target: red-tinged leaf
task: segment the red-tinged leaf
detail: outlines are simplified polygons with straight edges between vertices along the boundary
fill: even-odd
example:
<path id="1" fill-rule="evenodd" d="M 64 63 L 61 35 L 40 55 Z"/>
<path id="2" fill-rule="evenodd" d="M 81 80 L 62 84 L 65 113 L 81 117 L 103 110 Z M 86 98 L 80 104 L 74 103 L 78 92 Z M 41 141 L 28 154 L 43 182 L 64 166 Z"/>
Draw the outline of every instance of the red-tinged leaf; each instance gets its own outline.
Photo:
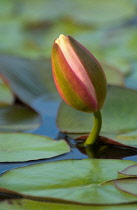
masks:
<path id="1" fill-rule="evenodd" d="M 130 177 L 137 177 L 137 164 L 135 165 L 133 165 L 126 168 L 122 171 L 117 172 L 121 175 L 122 175 Z"/>
<path id="2" fill-rule="evenodd" d="M 131 146 L 127 144 L 121 143 L 116 140 L 114 140 L 110 138 L 108 138 L 104 136 L 99 136 L 97 140 L 97 142 L 105 144 L 113 145 L 118 146 L 129 148 L 133 149 L 134 147 L 135 149 L 135 146 Z M 76 137 L 76 140 L 80 140 L 85 141 L 88 137 L 88 135 L 84 135 Z M 73 138 L 73 135 L 72 136 Z"/>
<path id="3" fill-rule="evenodd" d="M 114 181 L 114 184 L 117 189 L 119 189 L 119 190 L 132 195 L 135 196 L 137 196 L 137 178 L 124 178 L 122 179 L 118 179 Z"/>

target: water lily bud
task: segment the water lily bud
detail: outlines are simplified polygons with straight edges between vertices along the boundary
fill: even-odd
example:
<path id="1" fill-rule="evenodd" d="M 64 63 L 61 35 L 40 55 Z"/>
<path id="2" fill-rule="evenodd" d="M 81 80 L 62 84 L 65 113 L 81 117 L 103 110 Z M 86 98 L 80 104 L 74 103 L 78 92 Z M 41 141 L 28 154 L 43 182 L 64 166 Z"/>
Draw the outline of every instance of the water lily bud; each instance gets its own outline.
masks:
<path id="1" fill-rule="evenodd" d="M 53 45 L 52 54 L 52 68 L 54 80 L 58 91 L 61 96 L 66 103 L 76 109 L 81 111 L 88 112 L 96 112 L 102 108 L 106 95 L 107 90 L 106 86 L 107 84 L 105 75 L 102 68 L 98 62 L 92 54 L 83 46 L 73 38 L 69 36 L 60 35 L 58 39 L 56 39 Z"/>

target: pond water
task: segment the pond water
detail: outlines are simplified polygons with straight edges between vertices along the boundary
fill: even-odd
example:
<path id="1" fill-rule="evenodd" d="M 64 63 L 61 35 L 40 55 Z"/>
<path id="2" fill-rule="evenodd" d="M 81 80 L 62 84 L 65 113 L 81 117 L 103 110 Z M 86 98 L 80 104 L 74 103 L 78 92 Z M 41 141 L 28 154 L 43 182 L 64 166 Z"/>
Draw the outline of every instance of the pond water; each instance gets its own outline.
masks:
<path id="1" fill-rule="evenodd" d="M 73 139 L 67 138 L 67 142 L 70 146 L 72 150 L 68 153 L 55 157 L 49 159 L 45 159 L 32 161 L 23 162 L 5 163 L 0 163 L 0 173 L 2 173 L 10 169 L 23 166 L 39 163 L 46 162 L 61 160 L 66 159 L 83 159 L 91 157 L 93 158 L 112 159 L 123 159 L 137 161 L 137 154 L 136 150 L 132 149 L 122 148 L 114 146 L 104 145 L 97 145 L 92 149 L 90 149 L 89 154 L 90 152 L 89 157 L 86 155 L 86 151 L 85 151 L 77 146 L 76 147 L 76 143 Z M 33 106 L 40 114 L 42 118 L 42 125 L 38 128 L 34 130 L 26 131 L 27 132 L 42 135 L 48 136 L 58 140 L 61 138 L 63 138 L 63 134 L 60 133 L 56 125 L 56 118 L 57 112 L 60 102 L 60 100 L 50 100 L 46 101 L 45 98 L 42 97 L 37 99 L 37 100 L 33 102 Z"/>

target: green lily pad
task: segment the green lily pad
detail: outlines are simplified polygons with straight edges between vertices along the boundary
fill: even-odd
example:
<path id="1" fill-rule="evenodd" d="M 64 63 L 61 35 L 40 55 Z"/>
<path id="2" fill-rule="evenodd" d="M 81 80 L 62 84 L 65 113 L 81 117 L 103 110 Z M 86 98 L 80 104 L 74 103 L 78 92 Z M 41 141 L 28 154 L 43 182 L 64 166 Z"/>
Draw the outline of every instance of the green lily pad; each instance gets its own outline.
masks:
<path id="1" fill-rule="evenodd" d="M 112 66 L 114 66 L 114 68 L 118 69 L 125 77 L 129 75 L 129 73 L 130 75 L 132 71 L 131 66 L 129 62 L 126 58 L 121 58 L 119 55 L 119 57 L 112 55 L 112 57 L 107 56 L 109 55 L 104 55 L 104 58 L 102 60 Z"/>
<path id="2" fill-rule="evenodd" d="M 22 101 L 27 104 L 32 105 L 36 98 L 41 97 L 47 99 L 48 97 L 53 98 L 56 94 L 57 92 L 55 88 L 52 76 L 51 69 L 51 65 L 49 60 L 44 60 L 38 61 L 27 59 L 19 58 L 12 56 L 1 55 L 0 58 L 0 73 L 7 79 L 12 90 L 17 97 Z"/>
<path id="3" fill-rule="evenodd" d="M 105 73 L 107 79 L 107 83 L 110 85 L 113 85 L 124 86 L 124 75 L 119 71 L 120 70 L 112 66 L 105 63 L 101 63 L 101 65 Z"/>
<path id="4" fill-rule="evenodd" d="M 53 28 L 52 26 L 51 28 L 48 32 L 48 33 L 45 34 L 43 42 L 43 45 L 46 46 L 46 52 L 44 52 L 45 56 L 50 57 L 51 55 L 52 48 L 50 47 L 52 46 L 54 41 L 60 34 L 61 33 L 65 35 L 70 35 L 76 38 L 78 38 L 78 40 L 81 40 L 77 37 L 79 37 L 79 34 L 82 34 L 84 30 L 89 29 L 89 26 L 83 25 L 85 24 L 80 24 L 76 22 L 71 18 L 63 18 L 62 20 L 58 19 L 57 18 L 56 23 Z M 90 36 L 90 42 L 92 39 Z M 92 47 L 92 51 L 93 53 L 93 49 Z M 91 33 L 89 34 L 91 35 Z M 68 11 L 68 8 L 67 9 Z M 89 45 L 89 42 L 88 43 Z"/>
<path id="5" fill-rule="evenodd" d="M 7 86 L 5 81 L 4 83 L 4 80 L 0 78 L 0 107 L 3 107 L 13 104 L 14 100 L 14 96 L 12 92 L 8 86 Z"/>
<path id="6" fill-rule="evenodd" d="M 68 7 L 70 2 L 63 2 L 63 6 L 62 3 L 62 0 L 59 0 L 57 3 L 55 0 L 51 1 L 39 0 L 39 1 L 37 0 L 33 1 L 33 4 L 31 0 L 29 0 L 24 2 L 23 3 L 23 8 L 22 15 L 28 19 L 32 21 L 37 21 L 48 20 L 48 21 L 52 20 L 56 21 L 54 20 L 61 17 L 68 11 Z M 32 7 L 33 5 L 33 9 L 32 11 Z M 62 6 L 60 6 L 61 4 Z"/>
<path id="7" fill-rule="evenodd" d="M 87 159 L 82 160 L 66 160 L 44 163 L 29 166 L 15 169 L 5 172 L 0 178 L 0 185 L 1 187 L 0 192 L 5 193 L 22 195 L 24 197 L 36 199 L 45 199 L 57 201 L 68 201 L 86 204 L 116 204 L 133 202 L 137 201 L 136 197 L 121 192 L 115 188 L 114 184 L 110 181 L 118 177 L 117 171 L 122 170 L 127 167 L 136 163 L 132 161 L 119 160 Z"/>
<path id="8" fill-rule="evenodd" d="M 137 163 L 136 165 L 130 166 L 126 168 L 122 171 L 117 172 L 121 175 L 119 176 L 123 175 L 125 178 L 125 176 L 132 177 L 134 176 L 135 178 L 137 175 Z"/>
<path id="9" fill-rule="evenodd" d="M 130 210 L 136 210 L 137 208 L 137 204 L 128 204 L 124 205 L 108 206 L 102 206 L 94 205 L 86 206 L 88 205 L 64 204 L 52 203 L 46 202 L 42 202 L 25 199 L 19 199 L 17 200 L 7 200 L 0 203 L 0 206 L 1 210 L 34 210 L 38 209 L 39 210 L 46 210 L 44 209 L 53 210 L 65 210 L 63 209 L 70 210 L 106 210 Z"/>
<path id="10" fill-rule="evenodd" d="M 120 30 L 117 30 L 107 38 L 107 39 L 103 41 L 107 43 L 104 44 L 104 50 L 103 48 L 106 58 L 110 59 L 114 59 L 114 60 L 118 58 L 119 60 L 119 57 L 123 58 L 127 60 L 135 60 L 136 62 L 137 54 L 136 56 L 137 46 L 137 29 L 135 25 L 131 26 L 133 27 L 130 26 L 130 28 L 128 27 L 121 28 Z"/>
<path id="11" fill-rule="evenodd" d="M 70 149 L 66 142 L 64 140 L 56 141 L 52 139 L 49 137 L 32 134 L 24 133 L 0 133 L 0 162 L 16 162 L 33 160 L 53 157 L 66 153 L 70 151 Z"/>
<path id="12" fill-rule="evenodd" d="M 108 86 L 108 92 L 106 101 L 104 106 L 102 110 L 103 124 L 102 123 L 101 135 L 108 138 L 109 139 L 113 139 L 118 142 L 131 146 L 137 146 L 137 142 L 136 133 L 137 127 L 136 123 L 137 115 L 137 91 L 132 90 L 130 89 L 112 86 Z M 85 134 L 90 132 L 93 125 L 93 115 L 88 113 L 80 112 L 70 107 L 63 102 L 62 103 L 59 109 L 57 119 L 57 123 L 58 127 L 61 132 L 68 133 L 71 137 L 71 134 L 81 134 Z M 127 137 L 129 132 L 133 131 L 131 132 L 133 132 L 131 136 Z"/>
<path id="13" fill-rule="evenodd" d="M 104 106 L 102 110 L 102 116 L 103 120 L 102 129 L 101 131 L 105 133 L 114 133 L 118 134 L 122 132 L 126 132 L 134 130 L 137 130 L 136 121 L 137 109 L 136 111 L 137 103 L 137 91 L 132 90 L 127 88 L 123 88 L 114 86 L 109 86 L 106 101 Z M 78 111 L 70 107 L 63 102 L 62 102 L 58 112 L 57 120 L 57 124 L 60 131 L 70 133 L 86 133 L 91 131 L 93 119 L 93 114 L 90 114 Z"/>
<path id="14" fill-rule="evenodd" d="M 2 107 L 0 109 L 0 131 L 23 131 L 28 130 L 35 129 L 39 127 L 41 122 L 40 116 L 33 110 L 25 106 L 24 107 L 19 105 L 12 105 L 14 106 L 10 106 Z"/>
<path id="15" fill-rule="evenodd" d="M 29 24 L 29 20 L 24 17 L 21 16 L 23 5 L 22 3 L 21 8 L 18 3 L 18 7 L 15 0 L 13 4 L 13 1 L 12 7 L 10 13 L 4 16 L 0 19 L 0 36 L 1 44 L 0 49 L 1 53 L 15 55 L 26 57 L 36 58 L 40 57 L 44 55 L 44 51 L 41 45 L 37 40 L 36 38 L 36 34 L 37 32 L 34 33 L 34 30 L 33 32 L 30 36 L 30 30 L 27 28 Z M 18 14 L 15 14 L 18 9 L 20 10 L 20 16 L 17 11 Z M 43 36 L 39 36 L 39 40 L 41 37 Z M 41 33 L 42 35 L 42 30 Z"/>
<path id="16" fill-rule="evenodd" d="M 121 191 L 126 192 L 124 193 L 128 193 L 132 195 L 137 196 L 137 178 L 131 178 L 129 179 L 120 179 L 115 181 L 114 183 L 116 187 L 117 188 Z"/>
<path id="17" fill-rule="evenodd" d="M 9 16 L 7 15 L 12 14 L 12 12 L 14 8 L 15 4 L 14 5 L 15 1 L 12 1 L 12 2 L 9 0 L 5 1 L 3 1 L 1 2 L 0 13 L 1 18 L 4 16 Z"/>
<path id="18" fill-rule="evenodd" d="M 120 190 L 124 192 L 128 193 L 132 195 L 137 196 L 137 186 L 136 188 L 137 184 L 137 164 L 130 166 L 126 168 L 122 171 L 118 172 L 121 178 L 122 177 L 127 177 L 129 178 L 118 179 L 114 181 L 114 185 Z"/>
<path id="19" fill-rule="evenodd" d="M 121 55 L 119 51 L 120 56 L 117 56 L 116 52 L 115 55 L 111 49 L 112 48 L 113 49 L 111 42 L 110 43 L 111 38 L 115 37 L 115 33 L 119 35 L 119 29 L 117 33 L 117 30 L 113 32 L 114 36 L 112 36 L 112 31 L 107 31 L 103 29 L 99 29 L 101 30 L 89 30 L 79 34 L 75 35 L 76 39 L 86 47 L 87 47 L 88 50 L 92 52 L 92 54 L 102 63 L 107 63 L 107 64 L 112 71 L 115 69 L 116 69 L 123 74 L 122 75 L 126 76 L 130 74 L 131 72 L 131 67 L 129 62 L 126 57 L 121 57 Z M 123 36 L 121 34 L 121 38 L 118 39 L 118 35 L 117 38 L 119 42 L 116 48 L 115 44 L 113 44 L 116 50 L 122 51 L 122 49 L 119 49 L 119 46 L 121 46 L 120 40 L 119 39 L 122 39 Z M 136 51 L 131 48 L 131 49 L 132 54 Z M 123 53 L 125 48 L 124 47 L 125 45 L 123 44 Z M 120 78 L 116 78 L 118 79 L 118 82 L 121 77 L 121 75 L 120 74 Z M 104 70 L 105 72 L 105 67 Z M 111 79 L 112 81 L 112 76 Z M 109 79 L 108 82 L 109 84 Z M 105 52 L 104 50 L 105 48 Z M 110 51 L 110 55 L 109 53 Z"/>
<path id="20" fill-rule="evenodd" d="M 1 40 L 0 51 L 8 52 L 13 50 L 14 51 L 19 48 L 22 47 L 24 40 L 22 24 L 22 21 L 20 17 L 16 18 L 12 18 L 11 16 L 7 16 L 3 18 L 1 18 L 0 25 L 0 38 Z"/>
<path id="21" fill-rule="evenodd" d="M 136 148 L 137 148 L 137 131 L 133 131 L 135 132 L 129 132 L 121 134 L 116 134 L 102 133 L 102 135 L 104 136 L 100 137 L 100 141 L 105 142 L 103 143 L 113 144 L 121 146 L 127 146 L 133 148 L 131 147 Z"/>
<path id="22" fill-rule="evenodd" d="M 132 2 L 128 0 L 123 0 L 119 2 L 118 0 L 114 1 L 104 0 L 100 2 L 95 0 L 87 1 L 86 4 L 82 1 L 78 1 L 78 0 L 76 2 L 75 9 L 71 11 L 71 16 L 76 20 L 83 23 L 89 23 L 89 19 L 92 25 L 93 24 L 101 26 L 99 27 L 106 25 L 118 23 L 123 21 L 123 19 L 131 18 L 135 13 L 134 4 L 132 4 Z"/>

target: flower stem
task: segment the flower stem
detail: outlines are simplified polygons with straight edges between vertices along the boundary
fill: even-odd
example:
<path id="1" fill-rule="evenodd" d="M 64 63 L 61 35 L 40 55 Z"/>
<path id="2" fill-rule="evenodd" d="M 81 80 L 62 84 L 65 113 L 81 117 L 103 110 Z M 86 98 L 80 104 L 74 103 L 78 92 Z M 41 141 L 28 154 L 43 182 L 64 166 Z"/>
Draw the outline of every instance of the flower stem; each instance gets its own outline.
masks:
<path id="1" fill-rule="evenodd" d="M 84 146 L 93 145 L 95 142 L 99 134 L 101 128 L 102 122 L 102 118 L 100 110 L 98 111 L 92 114 L 94 114 L 94 122 L 93 129 L 92 129 L 90 134 L 86 140 L 84 144 Z"/>

